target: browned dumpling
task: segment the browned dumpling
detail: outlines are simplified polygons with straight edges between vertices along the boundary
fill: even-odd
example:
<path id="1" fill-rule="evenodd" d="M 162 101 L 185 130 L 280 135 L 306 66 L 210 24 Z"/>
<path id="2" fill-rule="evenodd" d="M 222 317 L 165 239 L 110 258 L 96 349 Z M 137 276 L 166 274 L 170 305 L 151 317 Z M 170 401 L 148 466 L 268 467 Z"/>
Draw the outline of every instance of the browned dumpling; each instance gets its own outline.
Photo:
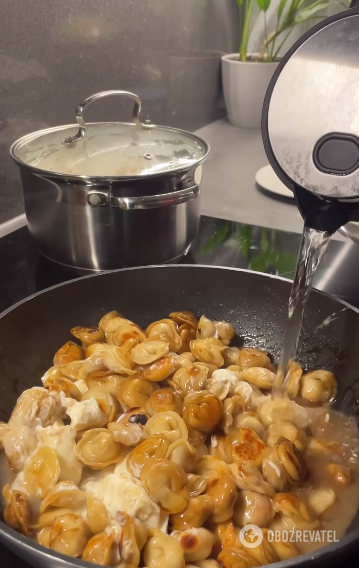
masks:
<path id="1" fill-rule="evenodd" d="M 8 484 L 3 487 L 2 494 L 5 502 L 4 515 L 4 520 L 10 527 L 27 536 L 30 534 L 33 521 L 33 513 L 29 499 L 26 493 L 15 490 L 11 490 Z"/>
<path id="2" fill-rule="evenodd" d="M 128 454 L 126 462 L 128 472 L 135 477 L 139 479 L 143 468 L 150 458 L 165 458 L 170 444 L 168 438 L 162 434 L 158 434 L 149 437 L 137 446 Z"/>
<path id="3" fill-rule="evenodd" d="M 139 407 L 130 409 L 120 416 L 116 422 L 112 422 L 107 425 L 108 429 L 111 433 L 115 441 L 126 446 L 133 446 L 137 445 L 147 437 L 144 427 L 148 421 L 149 417 L 144 408 Z"/>
<path id="4" fill-rule="evenodd" d="M 166 412 L 168 411 L 175 412 L 180 415 L 182 415 L 182 411 L 183 403 L 182 399 L 178 393 L 172 388 L 166 387 L 168 388 L 159 389 L 154 391 L 147 401 L 146 408 L 150 415 L 154 415 L 161 412 Z"/>
<path id="5" fill-rule="evenodd" d="M 94 428 L 85 432 L 76 446 L 75 453 L 79 460 L 85 465 L 95 470 L 102 469 L 112 464 L 118 463 L 123 458 L 124 452 L 124 446 L 121 444 L 115 441 L 110 431 L 104 428 Z"/>
<path id="6" fill-rule="evenodd" d="M 234 508 L 233 517 L 235 525 L 242 527 L 243 526 L 249 524 L 253 524 L 260 527 L 267 527 L 273 518 L 275 513 L 273 505 L 272 498 L 268 495 L 254 491 L 239 491 L 238 498 Z"/>
<path id="7" fill-rule="evenodd" d="M 337 392 L 337 382 L 334 374 L 328 371 L 319 370 L 304 374 L 301 378 L 301 396 L 311 402 L 323 404 L 333 401 Z"/>
<path id="8" fill-rule="evenodd" d="M 202 362 L 214 365 L 217 367 L 222 367 L 224 363 L 224 360 L 221 353 L 225 348 L 222 342 L 213 338 L 199 339 L 195 340 L 190 343 L 190 347 L 191 353 L 195 356 L 197 360 Z"/>
<path id="9" fill-rule="evenodd" d="M 181 531 L 190 528 L 199 528 L 205 523 L 213 511 L 213 503 L 212 498 L 206 494 L 190 498 L 185 509 L 181 512 L 176 514 L 170 515 L 170 524 L 173 530 Z"/>
<path id="10" fill-rule="evenodd" d="M 151 396 L 159 387 L 155 382 L 151 382 L 140 378 L 136 378 L 126 379 L 120 383 L 117 394 L 117 399 L 125 410 L 137 407 L 146 407 L 147 402 Z"/>
<path id="11" fill-rule="evenodd" d="M 205 367 L 194 364 L 189 365 L 183 366 L 175 372 L 173 376 L 169 381 L 169 383 L 178 394 L 183 397 L 189 394 L 200 391 L 204 388 L 209 370 Z"/>
<path id="12" fill-rule="evenodd" d="M 215 541 L 215 536 L 210 531 L 205 528 L 190 528 L 182 531 L 177 530 L 171 533 L 171 537 L 178 540 L 183 550 L 184 558 L 186 562 L 194 562 L 206 559 L 210 554 Z"/>
<path id="13" fill-rule="evenodd" d="M 173 514 L 182 512 L 186 507 L 189 500 L 189 491 L 187 487 L 187 477 L 185 471 L 175 463 L 165 459 L 153 458 L 149 458 L 142 468 L 140 478 L 153 501 L 157 503 L 166 511 Z"/>
<path id="14" fill-rule="evenodd" d="M 254 568 L 258 566 L 258 563 L 250 556 L 248 551 L 241 548 L 242 547 L 237 547 L 233 546 L 235 547 L 224 548 L 218 556 L 217 558 L 219 565 L 223 568 Z"/>
<path id="15" fill-rule="evenodd" d="M 174 371 L 174 362 L 175 360 L 173 354 L 169 354 L 162 357 L 151 364 L 143 365 L 138 366 L 136 370 L 139 377 L 152 382 L 158 382 L 163 381 L 169 377 Z"/>
<path id="16" fill-rule="evenodd" d="M 101 343 L 105 341 L 105 337 L 103 332 L 100 328 L 96 327 L 83 327 L 77 326 L 70 330 L 71 334 L 73 335 L 82 342 L 83 346 L 87 346 L 96 343 Z"/>
<path id="17" fill-rule="evenodd" d="M 53 362 L 55 366 L 59 366 L 64 365 L 71 362 L 81 360 L 84 358 L 84 351 L 82 347 L 72 341 L 68 341 L 58 350 L 54 356 Z"/>
<path id="18" fill-rule="evenodd" d="M 262 470 L 264 479 L 270 483 L 278 491 L 282 491 L 287 489 L 292 485 L 297 485 L 305 478 L 307 471 L 304 463 L 300 456 L 298 451 L 294 444 L 285 438 L 280 438 L 276 444 L 272 448 L 268 448 L 265 454 L 263 461 Z"/>
<path id="19" fill-rule="evenodd" d="M 221 401 L 217 398 L 204 391 L 191 394 L 186 396 L 184 400 L 183 411 L 183 419 L 188 426 L 203 432 L 209 432 L 215 428 L 221 421 L 223 413 L 223 407 Z"/>
<path id="20" fill-rule="evenodd" d="M 169 349 L 173 352 L 178 352 L 182 346 L 182 342 L 181 338 L 177 332 L 178 331 L 176 323 L 169 319 L 163 319 L 153 323 L 147 328 L 146 333 L 148 338 L 154 340 L 164 341 L 169 345 Z"/>
<path id="21" fill-rule="evenodd" d="M 263 351 L 257 349 L 249 348 L 245 348 L 240 351 L 237 361 L 237 364 L 244 370 L 254 367 L 260 367 L 270 369 L 271 367 L 271 362 L 267 354 Z"/>
<path id="22" fill-rule="evenodd" d="M 79 557 L 82 555 L 90 536 L 89 530 L 85 522 L 80 515 L 73 513 L 70 513 L 56 517 L 50 531 L 48 529 L 48 547 L 54 551 L 74 557 Z"/>
<path id="23" fill-rule="evenodd" d="M 249 463 L 259 467 L 261 467 L 264 456 L 265 456 L 266 446 L 256 432 L 250 428 L 238 428 L 230 433 L 226 438 L 224 446 L 227 457 L 232 461 L 238 461 L 242 463 Z"/>

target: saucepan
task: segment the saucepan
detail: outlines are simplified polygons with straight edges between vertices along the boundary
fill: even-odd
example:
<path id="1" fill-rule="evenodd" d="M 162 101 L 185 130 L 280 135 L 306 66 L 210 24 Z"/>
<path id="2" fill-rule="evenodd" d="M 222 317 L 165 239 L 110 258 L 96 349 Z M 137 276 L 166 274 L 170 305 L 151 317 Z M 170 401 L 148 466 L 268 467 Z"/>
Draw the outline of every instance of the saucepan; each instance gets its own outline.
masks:
<path id="1" fill-rule="evenodd" d="M 58 126 L 29 134 L 14 142 L 9 153 L 20 168 L 28 227 L 41 253 L 56 262 L 83 270 L 98 271 L 167 262 L 187 253 L 197 232 L 200 215 L 200 188 L 202 165 L 209 152 L 209 145 L 198 136 L 182 130 L 154 125 L 150 120 L 140 121 L 141 101 L 135 93 L 114 90 L 101 92 L 89 97 L 76 108 L 77 125 Z M 134 104 L 132 123 L 112 122 L 85 123 L 84 109 L 94 102 L 110 96 L 129 98 Z"/>
<path id="2" fill-rule="evenodd" d="M 134 321 L 144 330 L 151 322 L 167 317 L 172 312 L 180 310 L 190 311 L 197 316 L 204 314 L 211 320 L 232 322 L 235 331 L 234 346 L 267 349 L 274 360 L 278 360 L 286 324 L 287 305 L 291 284 L 288 280 L 243 270 L 198 266 L 163 266 L 126 269 L 83 278 L 51 288 L 19 303 L 2 314 L 0 321 L 0 382 L 1 386 L 0 419 L 6 422 L 18 397 L 25 389 L 41 385 L 40 379 L 52 363 L 53 355 L 64 342 L 70 339 L 69 330 L 76 325 L 87 326 L 95 325 L 108 311 L 115 310 Z M 297 359 L 305 369 L 327 369 L 336 375 L 338 386 L 335 408 L 357 419 L 359 412 L 358 396 L 359 362 L 359 314 L 357 310 L 342 302 L 317 291 L 313 291 L 306 312 Z M 90 564 L 43 547 L 0 521 L 0 540 L 17 554 L 35 567 L 60 568 L 90 567 Z M 325 566 L 329 563 L 345 561 L 346 555 L 359 545 L 359 517 L 358 513 L 344 537 L 339 541 L 314 552 L 279 562 L 277 568 Z"/>

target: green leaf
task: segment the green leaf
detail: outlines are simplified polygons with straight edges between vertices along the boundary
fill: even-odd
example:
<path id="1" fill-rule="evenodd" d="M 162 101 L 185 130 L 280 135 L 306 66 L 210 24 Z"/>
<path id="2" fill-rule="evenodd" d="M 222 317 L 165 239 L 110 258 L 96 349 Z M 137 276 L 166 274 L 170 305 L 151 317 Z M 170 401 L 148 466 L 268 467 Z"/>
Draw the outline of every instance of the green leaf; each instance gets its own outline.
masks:
<path id="1" fill-rule="evenodd" d="M 276 267 L 279 275 L 285 275 L 294 271 L 296 264 L 296 255 L 295 255 L 291 253 L 283 252 L 279 252 L 276 261 Z"/>
<path id="2" fill-rule="evenodd" d="M 267 253 L 268 253 L 269 249 L 269 243 L 268 234 L 267 230 L 263 228 L 261 231 L 261 251 Z"/>
<path id="3" fill-rule="evenodd" d="M 267 269 L 269 265 L 268 262 L 268 257 L 267 253 L 262 252 L 253 258 L 250 264 L 249 268 L 254 271 L 261 272 L 266 272 Z"/>
<path id="4" fill-rule="evenodd" d="M 278 5 L 277 16 L 277 21 L 279 22 L 281 18 L 285 7 L 287 3 L 287 0 L 281 0 L 279 6 Z"/>
<path id="5" fill-rule="evenodd" d="M 226 221 L 208 240 L 206 244 L 202 247 L 202 254 L 207 254 L 213 251 L 219 245 L 226 240 L 230 233 L 231 227 L 231 223 Z"/>
<path id="6" fill-rule="evenodd" d="M 271 2 L 271 0 L 257 0 L 257 4 L 260 10 L 266 12 L 270 6 Z"/>
<path id="7" fill-rule="evenodd" d="M 244 225 L 239 228 L 238 240 L 239 242 L 239 248 L 242 253 L 245 257 L 248 257 L 250 253 L 250 249 L 252 245 L 252 227 L 249 225 Z"/>
<path id="8" fill-rule="evenodd" d="M 331 4 L 329 3 L 331 2 L 322 2 L 320 3 L 314 3 L 317 5 L 309 6 L 305 8 L 304 8 L 295 15 L 294 19 L 294 23 L 297 24 L 304 22 L 310 19 L 316 14 L 320 11 L 327 9 Z"/>
<path id="9" fill-rule="evenodd" d="M 243 0 L 236 0 L 238 5 L 241 6 L 243 5 Z"/>

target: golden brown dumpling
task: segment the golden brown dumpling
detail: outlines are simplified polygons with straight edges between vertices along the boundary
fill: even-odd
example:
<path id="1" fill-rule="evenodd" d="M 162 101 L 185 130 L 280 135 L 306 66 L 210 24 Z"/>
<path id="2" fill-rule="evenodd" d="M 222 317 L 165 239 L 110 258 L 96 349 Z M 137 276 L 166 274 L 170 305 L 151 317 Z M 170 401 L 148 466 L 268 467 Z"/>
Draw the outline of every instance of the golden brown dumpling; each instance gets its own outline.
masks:
<path id="1" fill-rule="evenodd" d="M 188 431 L 185 423 L 181 417 L 175 412 L 169 411 L 167 412 L 160 412 L 151 417 L 147 422 L 144 428 L 147 435 L 152 436 L 158 434 L 162 434 L 166 436 L 171 444 L 179 439 L 188 440 Z"/>
<path id="2" fill-rule="evenodd" d="M 304 374 L 301 378 L 301 396 L 311 402 L 323 404 L 333 401 L 337 393 L 337 382 L 334 374 L 331 372 L 323 370 L 317 370 Z"/>
<path id="3" fill-rule="evenodd" d="M 27 536 L 30 534 L 33 520 L 33 514 L 30 502 L 28 497 L 24 492 L 10 489 L 10 487 L 7 483 L 3 488 L 2 493 L 5 502 L 4 515 L 4 520 L 10 527 Z"/>
<path id="4" fill-rule="evenodd" d="M 272 498 L 265 494 L 254 491 L 239 491 L 238 498 L 234 507 L 233 518 L 235 525 L 241 527 L 248 524 L 253 524 L 260 527 L 266 527 L 270 523 L 274 516 L 274 510 Z"/>
<path id="5" fill-rule="evenodd" d="M 209 338 L 207 339 L 199 339 L 195 340 L 190 343 L 190 348 L 191 352 L 196 358 L 198 360 L 204 363 L 209 364 L 215 365 L 217 367 L 222 367 L 224 363 L 224 360 L 221 353 L 225 348 L 222 342 L 213 338 Z"/>
<path id="6" fill-rule="evenodd" d="M 191 327 L 196 330 L 196 329 L 198 325 L 198 321 L 197 319 L 192 312 L 186 311 L 180 311 L 178 312 L 173 312 L 169 314 L 169 317 L 179 325 L 181 325 L 185 324 Z"/>
<path id="7" fill-rule="evenodd" d="M 87 346 L 96 343 L 101 343 L 105 341 L 105 337 L 103 332 L 100 328 L 96 327 L 84 327 L 78 326 L 71 329 L 69 332 L 82 342 L 83 346 Z"/>
<path id="8" fill-rule="evenodd" d="M 224 548 L 220 553 L 217 558 L 219 565 L 223 568 L 254 568 L 258 566 L 258 564 L 249 554 L 249 553 L 240 547 L 231 547 L 227 548 Z"/>
<path id="9" fill-rule="evenodd" d="M 124 409 L 129 409 L 137 407 L 146 407 L 147 402 L 151 396 L 159 386 L 154 382 L 139 378 L 130 378 L 132 379 L 127 379 L 120 383 L 117 395 L 118 402 L 120 402 Z"/>
<path id="10" fill-rule="evenodd" d="M 281 491 L 285 490 L 291 486 L 299 484 L 304 478 L 306 474 L 306 468 L 304 463 L 300 456 L 298 451 L 293 443 L 286 439 L 280 438 L 273 448 L 268 448 L 265 454 L 263 461 L 262 470 L 264 479 L 270 483 L 277 491 Z"/>
<path id="11" fill-rule="evenodd" d="M 242 370 L 246 370 L 253 367 L 260 367 L 270 369 L 271 367 L 271 362 L 266 352 L 262 351 L 258 349 L 249 348 L 245 348 L 240 351 L 239 356 L 237 360 L 237 364 L 241 367 Z"/>
<path id="12" fill-rule="evenodd" d="M 183 531 L 175 531 L 171 533 L 171 537 L 178 540 L 183 550 L 184 557 L 186 562 L 194 562 L 206 559 L 210 554 L 215 541 L 215 536 L 208 530 L 204 528 L 190 528 Z"/>
<path id="13" fill-rule="evenodd" d="M 226 438 L 224 446 L 226 454 L 231 461 L 238 461 L 242 463 L 246 462 L 261 468 L 266 449 L 266 446 L 256 432 L 250 428 L 239 428 L 231 432 Z"/>
<path id="14" fill-rule="evenodd" d="M 182 342 L 181 338 L 177 332 L 177 325 L 172 320 L 168 319 L 164 319 L 151 323 L 146 330 L 147 337 L 152 340 L 156 340 L 163 341 L 169 344 L 169 347 L 172 352 L 178 352 L 182 346 Z"/>
<path id="15" fill-rule="evenodd" d="M 90 535 L 87 525 L 80 515 L 71 513 L 56 517 L 49 533 L 49 538 L 48 542 L 49 548 L 59 553 L 74 557 L 80 557 L 84 551 Z"/>
<path id="16" fill-rule="evenodd" d="M 149 417 L 144 408 L 138 407 L 140 408 L 133 408 L 127 411 L 118 418 L 116 422 L 112 422 L 107 425 L 108 429 L 111 433 L 115 441 L 126 446 L 134 446 L 138 444 L 147 437 L 144 427 L 146 424 Z"/>
<path id="17" fill-rule="evenodd" d="M 190 528 L 199 528 L 205 523 L 213 511 L 213 501 L 209 495 L 199 495 L 196 497 L 190 498 L 186 507 L 182 512 L 171 515 L 169 521 L 173 530 L 184 530 Z"/>
<path id="18" fill-rule="evenodd" d="M 143 553 L 144 564 L 148 568 L 185 568 L 185 562 L 182 548 L 177 540 L 157 529 L 151 529 L 149 532 L 150 536 L 144 548 Z"/>
<path id="19" fill-rule="evenodd" d="M 215 428 L 221 421 L 223 413 L 223 405 L 219 399 L 205 391 L 191 394 L 186 396 L 184 400 L 183 413 L 183 418 L 185 422 L 189 427 L 205 432 L 209 432 Z"/>
<path id="20" fill-rule="evenodd" d="M 118 559 L 118 554 L 117 550 L 118 546 L 114 533 L 111 530 L 110 532 L 102 532 L 92 537 L 88 542 L 82 554 L 82 558 L 84 561 L 103 566 L 115 566 L 115 564 Z"/>
<path id="21" fill-rule="evenodd" d="M 163 357 L 168 354 L 169 350 L 169 344 L 163 341 L 156 340 L 152 340 L 141 343 L 132 349 L 131 353 L 132 359 L 136 364 L 141 365 L 147 365 L 152 363 Z"/>
<path id="22" fill-rule="evenodd" d="M 151 498 L 155 502 L 166 512 L 173 514 L 182 512 L 186 507 L 189 500 L 189 491 L 187 487 L 187 477 L 183 469 L 175 463 L 165 459 L 150 458 L 142 468 L 140 478 Z"/>
<path id="23" fill-rule="evenodd" d="M 204 388 L 209 370 L 205 367 L 194 364 L 190 364 L 182 367 L 176 371 L 172 378 L 168 381 L 172 387 L 180 396 L 184 397 L 189 394 L 200 391 Z"/>
<path id="24" fill-rule="evenodd" d="M 169 377 L 174 371 L 174 358 L 173 354 L 169 353 L 169 354 L 161 358 L 150 364 L 146 365 L 138 366 L 137 371 L 138 376 L 146 380 L 153 382 L 159 382 L 163 381 Z"/>
<path id="25" fill-rule="evenodd" d="M 93 429 L 86 431 L 79 442 L 77 443 L 75 453 L 79 460 L 85 465 L 95 470 L 102 469 L 112 464 L 118 463 L 123 458 L 124 452 L 124 446 L 121 444 L 116 442 L 109 430 L 102 428 L 93 428 Z"/>
<path id="26" fill-rule="evenodd" d="M 176 412 L 180 415 L 182 414 L 182 410 L 183 404 L 181 397 L 177 394 L 173 388 L 164 388 L 157 390 L 151 395 L 146 404 L 146 408 L 149 414 L 152 416 L 160 412 L 169 412 L 167 411 Z"/>
<path id="27" fill-rule="evenodd" d="M 168 438 L 162 434 L 159 434 L 151 436 L 142 442 L 129 453 L 127 457 L 126 464 L 128 472 L 136 478 L 140 478 L 141 473 L 143 466 L 147 463 L 150 458 L 165 458 L 170 444 Z"/>
<path id="28" fill-rule="evenodd" d="M 54 366 L 59 366 L 64 365 L 73 361 L 78 361 L 84 359 L 84 349 L 72 341 L 68 341 L 58 350 L 54 356 L 54 361 L 53 359 Z"/>

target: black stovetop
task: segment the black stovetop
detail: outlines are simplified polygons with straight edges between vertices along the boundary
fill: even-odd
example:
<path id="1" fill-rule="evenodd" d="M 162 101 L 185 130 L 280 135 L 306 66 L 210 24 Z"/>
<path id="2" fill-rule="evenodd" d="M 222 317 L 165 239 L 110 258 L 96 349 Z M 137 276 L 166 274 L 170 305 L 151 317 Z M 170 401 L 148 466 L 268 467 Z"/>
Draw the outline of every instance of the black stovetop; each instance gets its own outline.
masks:
<path id="1" fill-rule="evenodd" d="M 199 232 L 188 255 L 179 262 L 187 264 L 203 264 L 243 268 L 261 272 L 275 274 L 292 279 L 301 238 L 298 234 L 264 228 L 203 216 L 201 220 Z M 71 279 L 78 278 L 79 274 L 50 261 L 40 255 L 28 231 L 26 226 L 0 239 L 0 313 L 13 304 L 43 289 Z M 315 277 L 315 287 L 340 298 L 359 308 L 359 272 L 356 268 L 359 264 L 359 246 L 349 241 L 339 241 L 333 239 L 330 243 Z"/>
<path id="2" fill-rule="evenodd" d="M 266 273 L 277 274 L 292 279 L 301 237 L 297 234 L 274 230 L 208 217 L 202 217 L 199 231 L 188 255 L 182 259 L 179 263 L 213 265 L 243 268 Z M 62 282 L 80 277 L 77 273 L 51 262 L 39 254 L 27 228 L 24 227 L 0 238 L 0 313 L 15 303 L 44 289 Z M 331 240 L 315 278 L 315 287 L 336 296 L 359 308 L 359 269 L 359 246 L 347 241 Z M 3 565 L 11 565 L 17 568 L 30 568 L 29 566 L 0 544 L 0 555 Z M 348 559 L 346 563 L 356 565 L 356 555 Z M 331 564 L 329 568 L 336 568 L 337 564 Z"/>

